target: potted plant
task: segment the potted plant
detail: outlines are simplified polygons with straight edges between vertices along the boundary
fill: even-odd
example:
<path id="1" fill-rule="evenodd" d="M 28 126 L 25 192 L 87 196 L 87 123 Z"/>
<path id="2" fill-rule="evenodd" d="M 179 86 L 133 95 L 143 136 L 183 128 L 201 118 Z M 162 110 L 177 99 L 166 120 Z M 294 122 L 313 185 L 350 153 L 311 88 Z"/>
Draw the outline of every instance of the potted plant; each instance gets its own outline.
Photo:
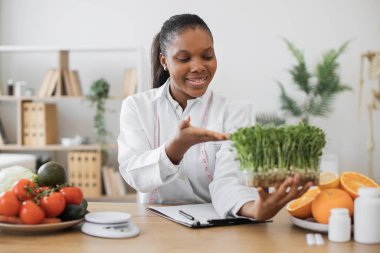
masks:
<path id="1" fill-rule="evenodd" d="M 86 99 L 90 102 L 90 106 L 95 107 L 94 124 L 94 128 L 96 136 L 96 142 L 102 146 L 102 150 L 106 149 L 105 145 L 107 144 L 107 137 L 111 136 L 106 127 L 105 119 L 105 115 L 106 109 L 105 104 L 108 97 L 110 85 L 105 79 L 99 79 L 94 81 L 90 88 L 89 94 L 86 95 Z"/>
<path id="2" fill-rule="evenodd" d="M 284 125 L 276 126 L 272 125 L 264 126 L 258 125 L 239 129 L 230 136 L 236 151 L 236 160 L 239 161 L 241 170 L 240 177 L 242 183 L 249 186 L 266 188 L 279 185 L 289 176 L 298 173 L 301 175 L 301 182 L 313 181 L 317 185 L 319 177 L 319 163 L 323 148 L 326 142 L 324 132 L 319 128 L 301 123 L 297 125 L 288 126 Z"/>
<path id="3" fill-rule="evenodd" d="M 289 72 L 291 74 L 293 82 L 303 94 L 304 100 L 301 102 L 297 102 L 296 99 L 288 95 L 282 83 L 278 81 L 281 91 L 280 99 L 281 103 L 281 108 L 288 114 L 298 118 L 307 125 L 311 116 L 326 116 L 333 111 L 333 102 L 335 99 L 337 94 L 351 89 L 350 87 L 342 84 L 338 72 L 339 67 L 338 58 L 346 49 L 348 45 L 348 42 L 343 43 L 338 50 L 332 49 L 323 54 L 320 60 L 317 64 L 312 74 L 307 67 L 305 61 L 304 54 L 291 43 L 288 40 L 284 39 L 290 51 L 297 60 L 297 64 L 290 69 Z"/>

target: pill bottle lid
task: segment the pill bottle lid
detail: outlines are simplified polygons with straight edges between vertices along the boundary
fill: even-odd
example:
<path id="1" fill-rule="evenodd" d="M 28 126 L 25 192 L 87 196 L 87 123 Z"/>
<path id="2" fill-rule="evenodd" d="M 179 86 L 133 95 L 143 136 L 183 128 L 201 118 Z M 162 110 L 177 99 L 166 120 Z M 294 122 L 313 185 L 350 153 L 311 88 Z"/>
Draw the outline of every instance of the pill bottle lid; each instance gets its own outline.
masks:
<path id="1" fill-rule="evenodd" d="M 359 196 L 374 197 L 380 197 L 380 188 L 368 187 L 361 187 L 363 188 L 359 188 L 358 192 Z"/>
<path id="2" fill-rule="evenodd" d="M 333 215 L 349 215 L 349 210 L 346 208 L 333 208 L 330 210 L 330 214 Z"/>

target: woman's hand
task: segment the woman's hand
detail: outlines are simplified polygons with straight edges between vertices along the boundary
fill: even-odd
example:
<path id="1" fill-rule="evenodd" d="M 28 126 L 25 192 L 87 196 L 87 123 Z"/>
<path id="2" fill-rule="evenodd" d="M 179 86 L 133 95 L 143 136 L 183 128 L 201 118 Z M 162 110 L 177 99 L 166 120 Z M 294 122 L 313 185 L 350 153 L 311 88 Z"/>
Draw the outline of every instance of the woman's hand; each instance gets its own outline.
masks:
<path id="1" fill-rule="evenodd" d="M 289 177 L 277 188 L 275 192 L 271 193 L 266 193 L 263 188 L 258 188 L 259 199 L 255 201 L 248 202 L 242 206 L 237 215 L 254 218 L 260 220 L 264 220 L 269 219 L 273 217 L 290 201 L 301 196 L 312 186 L 312 182 L 306 183 L 303 187 L 299 189 L 300 183 L 300 175 L 296 174 L 295 176 Z"/>
<path id="2" fill-rule="evenodd" d="M 190 124 L 190 116 L 187 116 L 179 125 L 178 130 L 174 138 L 167 143 L 166 148 L 166 152 L 168 157 L 174 164 L 178 164 L 182 159 L 186 151 L 192 146 L 199 143 L 211 141 L 222 141 L 228 139 L 228 134 L 216 132 L 202 128 L 195 127 Z"/>

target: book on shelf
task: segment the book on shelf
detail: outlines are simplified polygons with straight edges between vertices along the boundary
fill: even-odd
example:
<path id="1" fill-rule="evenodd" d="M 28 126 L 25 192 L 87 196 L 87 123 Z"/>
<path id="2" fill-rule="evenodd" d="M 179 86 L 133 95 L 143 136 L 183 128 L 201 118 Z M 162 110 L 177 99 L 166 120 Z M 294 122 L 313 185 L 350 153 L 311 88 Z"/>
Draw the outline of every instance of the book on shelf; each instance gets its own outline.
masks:
<path id="1" fill-rule="evenodd" d="M 70 79 L 69 72 L 69 70 L 65 69 L 62 71 L 63 77 L 63 90 L 65 91 L 62 93 L 68 96 L 74 96 L 74 93 L 72 87 L 72 83 Z"/>
<path id="2" fill-rule="evenodd" d="M 104 166 L 102 169 L 102 175 L 105 193 L 108 196 L 113 196 L 113 197 L 126 195 L 125 194 L 127 193 L 126 188 L 126 186 L 124 180 L 120 174 L 119 171 L 112 167 L 108 166 Z"/>
<path id="3" fill-rule="evenodd" d="M 80 82 L 79 75 L 78 71 L 74 70 L 72 70 L 68 72 L 71 85 L 73 91 L 73 95 L 76 96 L 82 96 L 82 91 Z"/>
<path id="4" fill-rule="evenodd" d="M 50 83 L 52 80 L 54 72 L 54 69 L 48 69 L 45 74 L 43 78 L 42 84 L 41 84 L 39 89 L 38 94 L 39 97 L 43 97 L 46 96 L 48 88 L 49 88 Z"/>
<path id="5" fill-rule="evenodd" d="M 47 97 L 55 95 L 59 96 L 63 95 L 64 96 L 81 96 L 82 94 L 78 71 L 65 69 L 60 70 L 56 69 L 48 69 L 44 76 L 42 83 L 38 92 L 38 97 Z"/>
<path id="6" fill-rule="evenodd" d="M 102 168 L 102 177 L 104 189 L 105 194 L 108 196 L 112 196 L 112 186 L 111 179 L 109 177 L 108 172 L 108 168 L 109 167 L 105 166 L 103 167 Z"/>
<path id="7" fill-rule="evenodd" d="M 9 140 L 7 135 L 5 131 L 5 128 L 2 122 L 1 118 L 0 117 L 0 145 L 3 145 L 9 143 Z"/>
<path id="8" fill-rule="evenodd" d="M 123 92 L 123 96 L 125 97 L 135 94 L 137 85 L 137 70 L 134 68 L 130 68 L 125 70 L 124 83 Z"/>
<path id="9" fill-rule="evenodd" d="M 53 70 L 52 76 L 49 83 L 47 85 L 46 89 L 44 91 L 43 96 L 48 97 L 53 95 L 55 91 L 57 86 L 58 86 L 58 82 L 60 78 L 60 74 L 58 70 L 54 69 L 56 70 Z"/>

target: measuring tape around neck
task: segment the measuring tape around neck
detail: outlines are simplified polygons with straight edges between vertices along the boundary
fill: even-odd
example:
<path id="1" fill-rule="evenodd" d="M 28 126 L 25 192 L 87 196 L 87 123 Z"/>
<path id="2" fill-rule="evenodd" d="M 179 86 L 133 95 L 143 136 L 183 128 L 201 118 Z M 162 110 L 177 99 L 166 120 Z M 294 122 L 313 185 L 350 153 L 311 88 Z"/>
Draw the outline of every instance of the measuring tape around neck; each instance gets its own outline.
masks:
<path id="1" fill-rule="evenodd" d="M 160 97 L 157 101 L 156 106 L 156 119 L 154 131 L 154 149 L 158 148 L 160 144 L 160 120 L 159 115 L 160 101 Z M 208 160 L 205 146 L 205 142 L 201 143 L 200 144 L 200 155 L 201 161 L 205 170 L 209 182 L 210 184 L 213 179 L 209 168 L 209 164 Z M 213 97 L 213 93 L 211 92 L 208 98 L 206 107 L 203 116 L 201 127 L 205 129 L 207 122 L 208 118 L 208 114 L 210 110 Z M 154 203 L 154 202 L 158 197 L 158 189 L 154 189 L 151 194 L 149 199 L 149 203 Z"/>

